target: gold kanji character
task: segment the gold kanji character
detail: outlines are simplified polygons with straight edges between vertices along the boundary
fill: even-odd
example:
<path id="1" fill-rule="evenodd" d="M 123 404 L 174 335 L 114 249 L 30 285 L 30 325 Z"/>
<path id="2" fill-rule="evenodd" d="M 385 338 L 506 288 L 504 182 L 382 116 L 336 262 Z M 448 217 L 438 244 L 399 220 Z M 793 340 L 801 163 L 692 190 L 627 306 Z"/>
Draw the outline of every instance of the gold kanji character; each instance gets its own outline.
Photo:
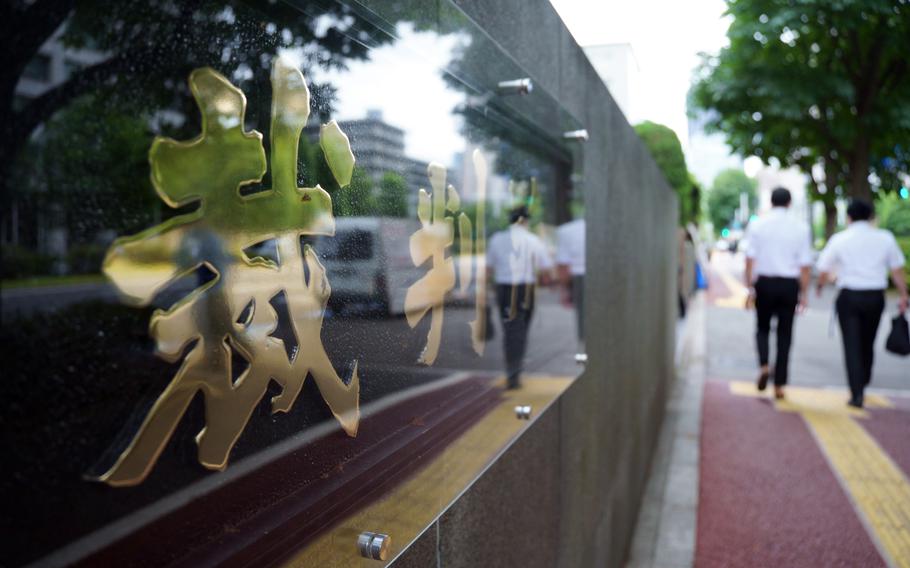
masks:
<path id="1" fill-rule="evenodd" d="M 429 271 L 406 291 L 405 308 L 408 323 L 412 329 L 430 312 L 431 320 L 426 345 L 419 358 L 421 364 L 432 365 L 437 358 L 441 341 L 445 297 L 455 286 L 455 262 L 445 254 L 454 242 L 454 218 L 445 212 L 456 213 L 460 207 L 460 198 L 454 187 L 446 184 L 446 169 L 435 162 L 428 165 L 428 176 L 432 190 L 432 195 L 420 188 L 417 213 L 422 226 L 410 237 L 410 252 L 414 266 L 422 266 L 427 260 L 431 260 Z M 473 348 L 480 356 L 484 352 L 486 328 L 485 227 L 486 163 L 481 153 L 475 149 L 473 158 L 477 186 L 477 236 L 475 240 L 471 219 L 462 211 L 459 216 L 459 255 L 458 273 L 461 292 L 467 293 L 471 280 L 473 262 L 476 252 L 475 319 L 469 323 Z"/>
<path id="2" fill-rule="evenodd" d="M 277 57 L 272 68 L 271 164 L 272 188 L 245 197 L 239 190 L 242 185 L 259 181 L 267 169 L 261 134 L 243 130 L 246 101 L 241 91 L 209 67 L 193 71 L 189 83 L 202 115 L 202 134 L 187 143 L 157 137 L 150 151 L 153 184 L 161 198 L 173 208 L 199 201 L 199 209 L 113 243 L 104 262 L 104 272 L 114 283 L 127 303 L 146 306 L 162 288 L 205 265 L 215 275 L 167 310 L 155 310 L 149 326 L 159 356 L 172 363 L 182 359 L 182 364 L 114 465 L 97 479 L 116 486 L 139 484 L 149 473 L 196 393 L 204 394 L 206 424 L 196 437 L 199 461 L 208 469 L 225 469 L 232 448 L 273 379 L 283 390 L 271 400 L 273 413 L 289 411 L 308 376 L 312 376 L 332 412 L 348 435 L 355 437 L 359 422 L 359 380 L 355 361 L 347 383 L 336 372 L 319 338 L 324 312 L 331 290 L 322 266 L 311 246 L 301 246 L 301 235 L 334 235 L 331 197 L 320 186 L 297 188 L 297 162 L 299 138 L 310 112 L 309 89 L 300 70 Z M 321 144 L 334 177 L 342 185 L 349 183 L 354 161 L 347 138 L 334 122 L 322 127 Z M 298 347 L 289 357 L 283 341 L 272 335 L 279 322 L 272 300 L 283 297 Z M 278 262 L 244 252 L 249 246 L 275 239 Z M 249 364 L 242 372 L 232 369 L 232 353 L 241 356 Z"/>

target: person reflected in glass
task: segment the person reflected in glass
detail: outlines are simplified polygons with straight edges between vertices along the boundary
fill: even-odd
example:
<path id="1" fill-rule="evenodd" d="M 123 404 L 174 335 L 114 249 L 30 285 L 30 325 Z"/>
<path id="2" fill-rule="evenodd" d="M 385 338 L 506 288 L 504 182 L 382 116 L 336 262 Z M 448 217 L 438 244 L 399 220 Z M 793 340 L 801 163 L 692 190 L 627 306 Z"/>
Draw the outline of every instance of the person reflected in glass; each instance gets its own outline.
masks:
<path id="1" fill-rule="evenodd" d="M 557 244 L 555 258 L 559 283 L 562 289 L 561 300 L 565 307 L 574 307 L 576 312 L 577 334 L 579 346 L 583 346 L 584 291 L 585 261 L 585 219 L 576 219 L 560 226 L 556 232 Z"/>
<path id="2" fill-rule="evenodd" d="M 495 292 L 502 325 L 508 389 L 516 389 L 520 387 L 529 328 L 534 309 L 535 297 L 535 285 L 539 282 L 546 286 L 549 282 L 553 263 L 542 240 L 528 229 L 528 208 L 524 205 L 513 208 L 509 216 L 510 226 L 505 230 L 495 233 L 490 239 L 487 249 L 487 264 L 490 278 L 495 284 Z"/>

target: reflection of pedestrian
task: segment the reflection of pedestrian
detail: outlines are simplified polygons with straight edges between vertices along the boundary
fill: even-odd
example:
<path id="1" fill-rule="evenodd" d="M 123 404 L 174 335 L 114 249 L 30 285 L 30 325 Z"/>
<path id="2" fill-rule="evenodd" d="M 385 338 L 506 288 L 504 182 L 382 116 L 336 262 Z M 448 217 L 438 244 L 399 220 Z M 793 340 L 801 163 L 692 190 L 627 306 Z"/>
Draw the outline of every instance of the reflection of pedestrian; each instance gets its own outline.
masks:
<path id="1" fill-rule="evenodd" d="M 487 250 L 487 264 L 496 285 L 496 295 L 503 327 L 507 377 L 507 388 L 519 388 L 530 322 L 534 307 L 534 288 L 539 276 L 546 281 L 552 264 L 543 242 L 527 229 L 528 210 L 521 205 L 510 212 L 510 227 L 493 235 L 490 239 Z"/>
<path id="2" fill-rule="evenodd" d="M 870 204 L 861 200 L 853 200 L 847 210 L 849 222 L 848 228 L 832 237 L 819 257 L 817 266 L 820 273 L 817 285 L 818 294 L 831 278 L 830 274 L 836 267 L 838 272 L 837 285 L 841 289 L 835 302 L 842 336 L 849 388 L 851 392 L 850 406 L 862 407 L 864 390 L 871 380 L 875 338 L 885 303 L 884 291 L 887 287 L 888 271 L 900 293 L 899 310 L 904 313 L 908 306 L 908 294 L 903 268 L 906 261 L 894 237 L 890 232 L 873 227 L 869 222 L 875 212 Z"/>
<path id="3" fill-rule="evenodd" d="M 776 188 L 771 194 L 772 211 L 750 225 L 747 238 L 745 281 L 749 288 L 749 303 L 754 302 L 757 314 L 756 342 L 759 356 L 760 372 L 757 385 L 759 390 L 764 390 L 772 373 L 774 377 L 775 398 L 784 398 L 783 386 L 787 384 L 789 356 L 794 316 L 798 305 L 804 310 L 806 303 L 806 289 L 808 285 L 812 260 L 809 229 L 807 225 L 789 216 L 788 211 L 791 200 L 790 192 L 784 188 Z M 773 373 L 769 366 L 769 338 L 772 317 L 777 319 L 777 343 L 776 362 Z"/>
<path id="4" fill-rule="evenodd" d="M 585 260 L 585 219 L 577 219 L 559 226 L 556 233 L 557 241 L 557 248 L 555 258 L 559 280 L 563 290 L 562 297 L 563 304 L 567 306 L 574 305 L 576 313 L 578 340 L 583 343 L 584 290 Z"/>

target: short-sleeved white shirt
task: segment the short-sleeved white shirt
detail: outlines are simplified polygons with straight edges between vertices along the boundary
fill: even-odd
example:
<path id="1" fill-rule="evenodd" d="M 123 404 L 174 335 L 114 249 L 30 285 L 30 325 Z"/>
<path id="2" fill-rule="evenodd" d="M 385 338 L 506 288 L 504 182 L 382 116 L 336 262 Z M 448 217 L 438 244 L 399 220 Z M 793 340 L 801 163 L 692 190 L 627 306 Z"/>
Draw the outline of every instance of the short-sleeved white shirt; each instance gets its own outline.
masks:
<path id="1" fill-rule="evenodd" d="M 585 219 L 578 219 L 561 225 L 557 230 L 556 235 L 557 243 L 555 261 L 557 265 L 567 265 L 571 274 L 575 276 L 585 275 L 586 262 L 585 255 Z"/>
<path id="2" fill-rule="evenodd" d="M 893 234 L 886 230 L 876 228 L 864 221 L 852 222 L 847 229 L 832 236 L 819 258 L 817 265 L 819 271 L 829 272 L 837 271 L 837 287 L 855 290 L 883 290 L 887 287 L 889 271 L 904 266 L 906 260 Z"/>
<path id="3" fill-rule="evenodd" d="M 801 267 L 812 266 L 811 234 L 808 225 L 791 216 L 786 207 L 774 207 L 770 212 L 750 224 L 747 233 L 746 257 L 754 260 L 753 274 L 757 276 L 795 278 L 799 276 Z"/>
<path id="4" fill-rule="evenodd" d="M 541 239 L 529 231 L 523 226 L 514 223 L 506 230 L 495 233 L 490 239 L 487 248 L 487 266 L 493 269 L 495 284 L 535 284 L 537 273 L 543 270 L 550 270 L 553 264 L 549 254 Z"/>

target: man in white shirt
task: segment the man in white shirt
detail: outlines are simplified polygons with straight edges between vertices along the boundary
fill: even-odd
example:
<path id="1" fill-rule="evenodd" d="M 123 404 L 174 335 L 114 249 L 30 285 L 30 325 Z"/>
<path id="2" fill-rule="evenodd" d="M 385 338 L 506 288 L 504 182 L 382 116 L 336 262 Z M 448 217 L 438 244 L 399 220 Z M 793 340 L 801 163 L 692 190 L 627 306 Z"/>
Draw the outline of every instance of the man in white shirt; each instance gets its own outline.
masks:
<path id="1" fill-rule="evenodd" d="M 776 398 L 784 398 L 784 388 L 788 380 L 788 367 L 794 317 L 797 308 L 806 309 L 806 290 L 808 286 L 812 261 L 811 234 L 806 224 L 791 217 L 788 210 L 791 200 L 791 193 L 786 188 L 775 188 L 771 194 L 772 210 L 760 219 L 750 224 L 747 237 L 745 280 L 749 290 L 748 305 L 755 304 L 757 316 L 757 328 L 756 337 L 760 369 L 757 385 L 759 390 L 765 390 L 769 378 L 773 373 Z M 777 342 L 776 363 L 773 372 L 769 365 L 769 338 L 772 317 L 777 319 Z"/>
<path id="2" fill-rule="evenodd" d="M 562 297 L 563 304 L 567 306 L 574 306 L 576 312 L 577 334 L 579 341 L 583 341 L 584 278 L 586 265 L 585 250 L 585 219 L 576 219 L 560 226 L 556 233 L 557 245 L 555 257 L 558 277 L 563 290 Z"/>
<path id="3" fill-rule="evenodd" d="M 490 238 L 487 248 L 487 269 L 492 273 L 488 279 L 495 283 L 497 300 L 503 327 L 508 389 L 520 388 L 520 375 L 523 369 L 523 362 L 527 346 L 527 337 L 534 306 L 534 288 L 539 278 L 546 284 L 553 264 L 543 242 L 527 229 L 528 211 L 524 205 L 512 210 L 510 214 L 510 228 L 496 233 Z"/>
<path id="4" fill-rule="evenodd" d="M 826 283 L 831 280 L 832 271 L 837 269 L 837 285 L 840 290 L 835 304 L 842 335 L 848 382 L 851 393 L 850 406 L 862 407 L 865 388 L 871 380 L 875 338 L 885 304 L 884 294 L 889 273 L 900 294 L 898 309 L 903 312 L 908 308 L 908 293 L 903 268 L 906 260 L 893 235 L 888 231 L 876 228 L 869 223 L 874 211 L 872 205 L 862 200 L 853 200 L 847 210 L 849 228 L 831 237 L 816 265 L 819 271 L 817 290 L 819 294 Z"/>

